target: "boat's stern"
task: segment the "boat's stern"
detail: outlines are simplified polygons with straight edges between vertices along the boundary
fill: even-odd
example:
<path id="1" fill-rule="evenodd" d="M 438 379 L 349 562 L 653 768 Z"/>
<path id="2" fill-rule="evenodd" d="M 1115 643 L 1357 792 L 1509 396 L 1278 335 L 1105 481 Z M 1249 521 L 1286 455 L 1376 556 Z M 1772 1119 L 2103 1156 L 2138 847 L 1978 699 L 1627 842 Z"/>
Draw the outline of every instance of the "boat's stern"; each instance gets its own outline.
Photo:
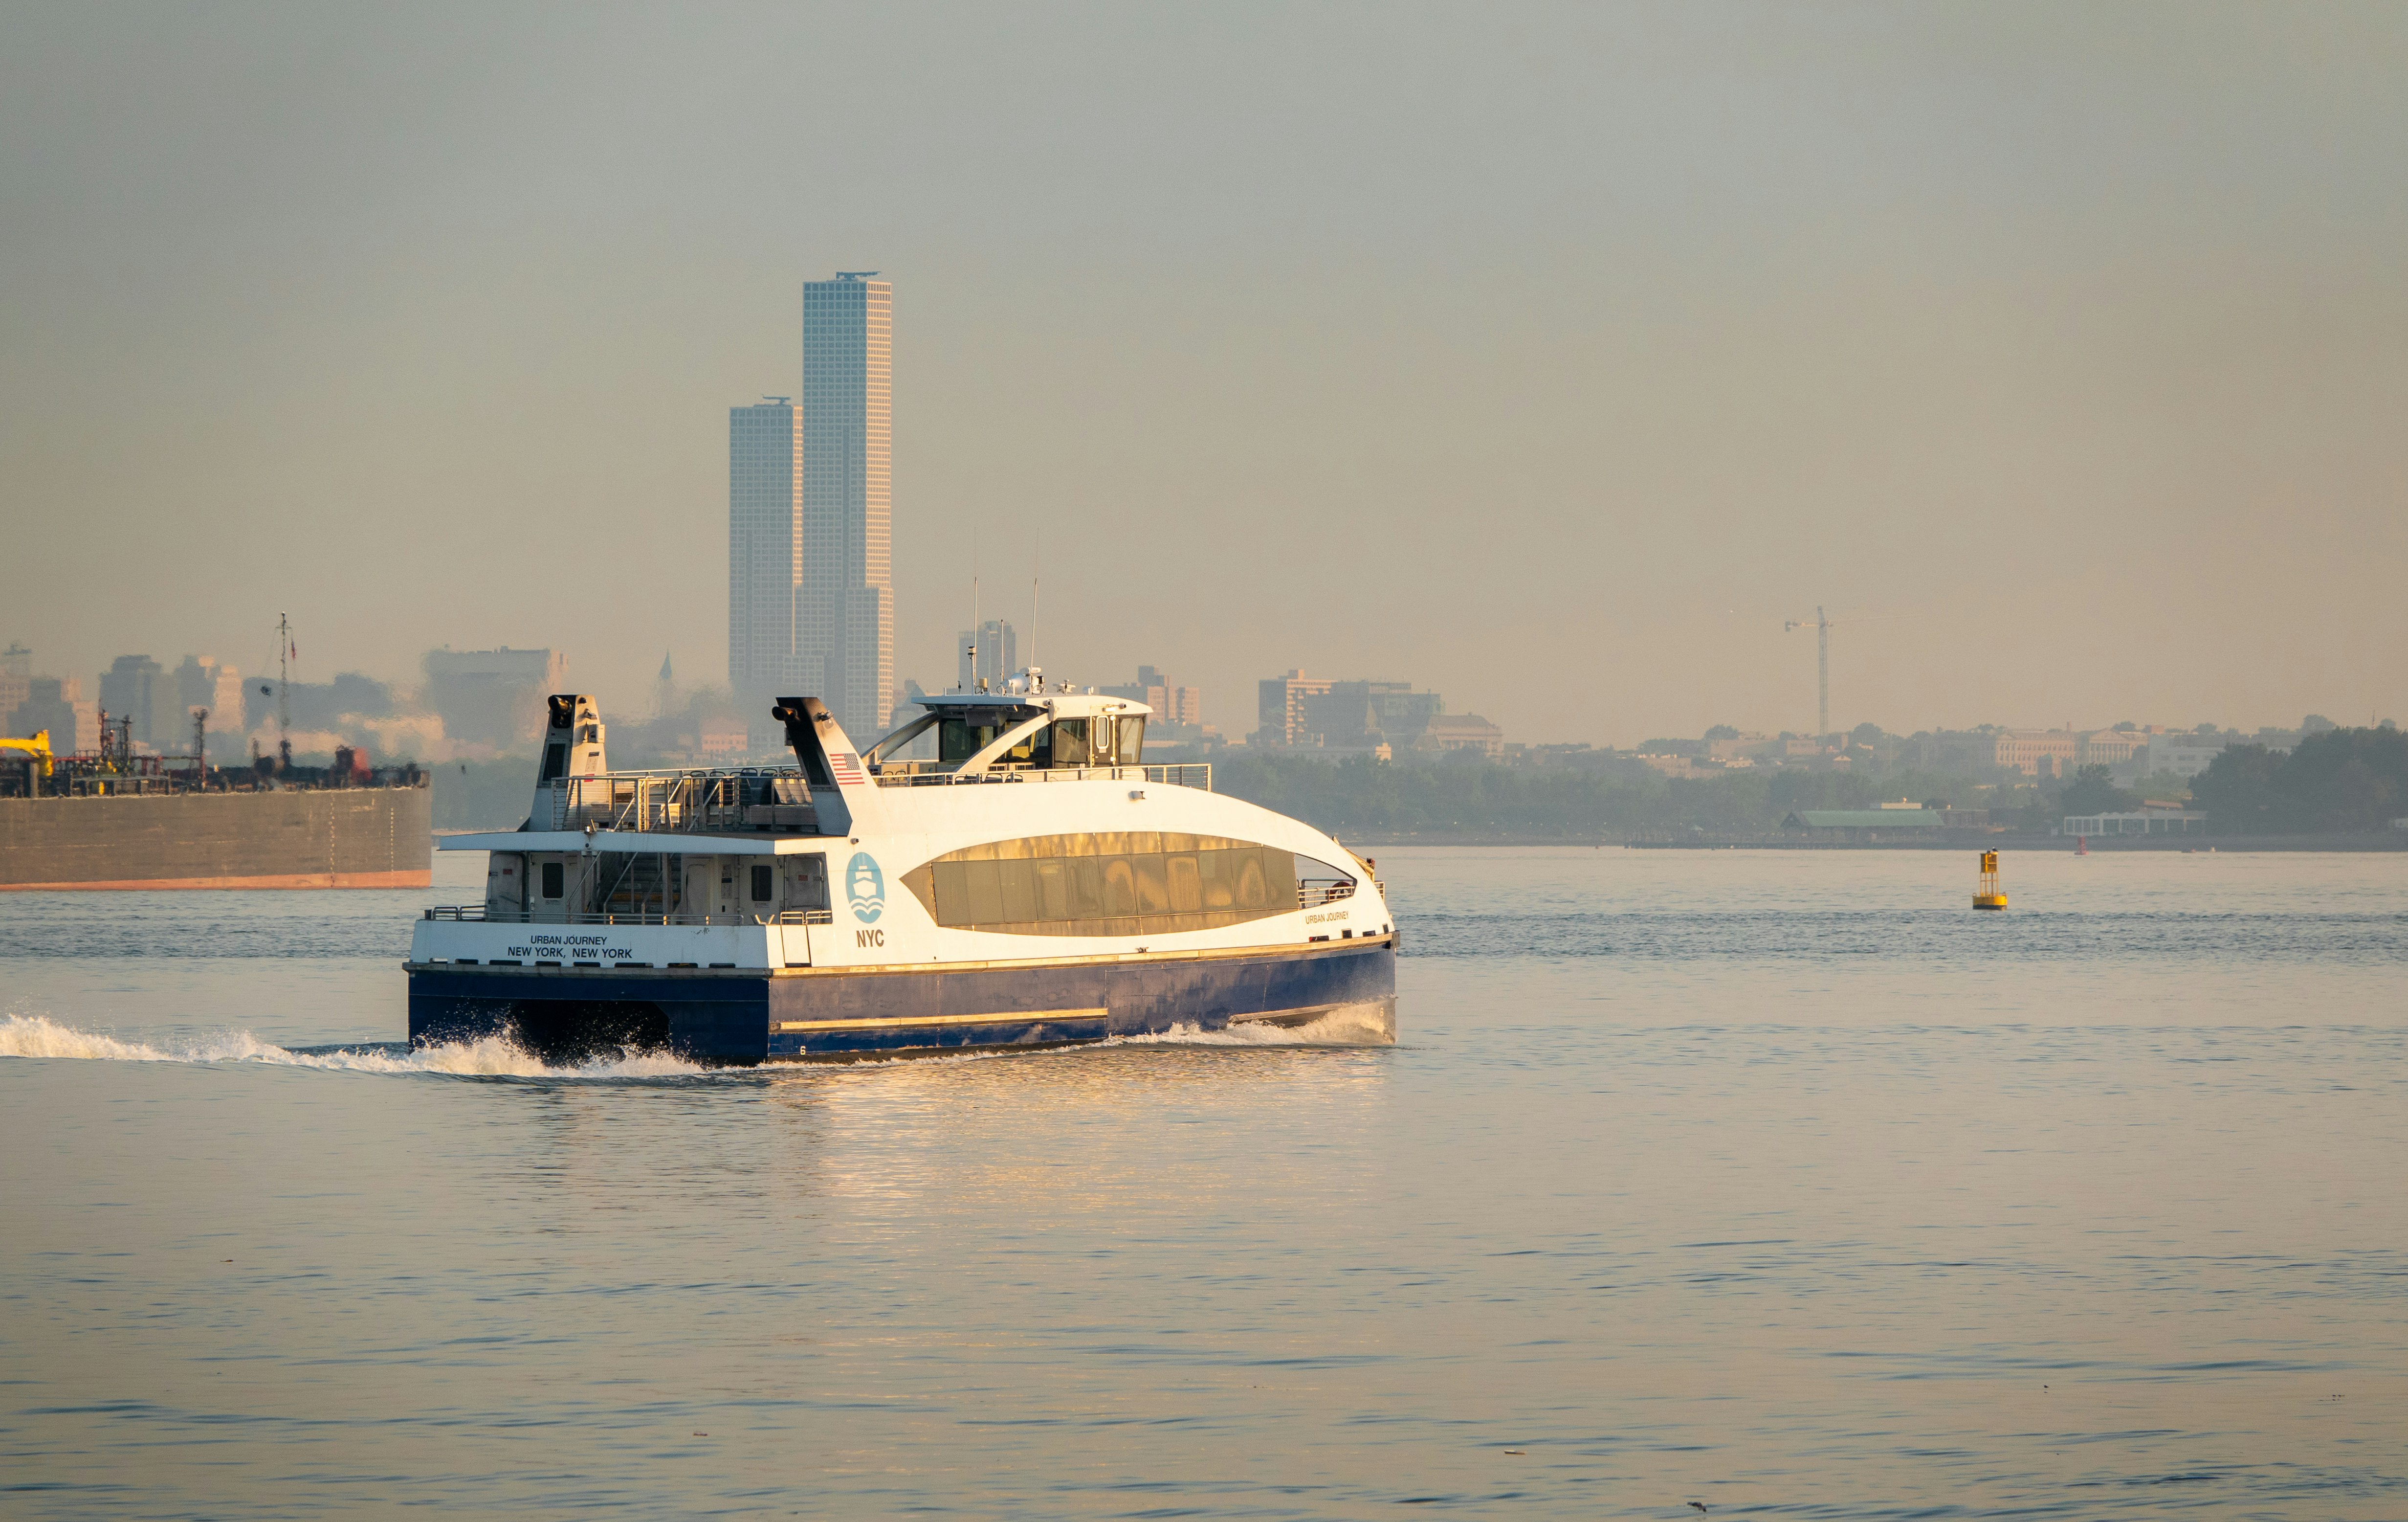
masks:
<path id="1" fill-rule="evenodd" d="M 769 978 L 785 960 L 785 926 L 553 924 L 483 921 L 473 909 L 432 910 L 416 924 L 408 971 L 409 1041 L 414 1047 L 506 1038 L 551 1064 L 573 1064 L 624 1051 L 661 1051 L 704 1063 L 754 1063 L 767 1055 Z"/>

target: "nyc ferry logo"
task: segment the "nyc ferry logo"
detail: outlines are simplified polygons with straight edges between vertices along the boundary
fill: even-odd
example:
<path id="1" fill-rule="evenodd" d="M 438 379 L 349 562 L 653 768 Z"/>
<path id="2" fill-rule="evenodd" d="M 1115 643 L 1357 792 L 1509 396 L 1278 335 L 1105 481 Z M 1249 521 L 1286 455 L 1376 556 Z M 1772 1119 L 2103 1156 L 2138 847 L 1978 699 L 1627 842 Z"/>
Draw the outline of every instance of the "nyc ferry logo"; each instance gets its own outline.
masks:
<path id="1" fill-rule="evenodd" d="M 864 924 L 872 924 L 880 918 L 883 908 L 884 887 L 880 867 L 867 852 L 858 852 L 853 856 L 846 871 L 847 893 L 851 907 L 857 919 Z"/>

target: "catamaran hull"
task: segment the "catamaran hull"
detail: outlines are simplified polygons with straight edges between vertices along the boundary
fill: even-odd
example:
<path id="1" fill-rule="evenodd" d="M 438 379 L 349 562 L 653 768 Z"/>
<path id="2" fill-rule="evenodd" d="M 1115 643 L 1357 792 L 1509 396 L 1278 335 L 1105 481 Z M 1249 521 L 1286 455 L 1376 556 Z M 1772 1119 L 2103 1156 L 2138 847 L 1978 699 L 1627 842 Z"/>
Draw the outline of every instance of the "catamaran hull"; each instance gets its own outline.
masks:
<path id="1" fill-rule="evenodd" d="M 415 964 L 409 968 L 409 1035 L 413 1047 L 506 1035 L 549 1059 L 570 1061 L 623 1048 L 665 1050 L 705 1064 L 747 1064 L 924 1051 L 1042 1046 L 1258 1023 L 1297 1027 L 1338 1016 L 1375 1039 L 1394 1039 L 1395 936 L 1273 949 L 952 968 L 742 969 L 557 969 Z"/>

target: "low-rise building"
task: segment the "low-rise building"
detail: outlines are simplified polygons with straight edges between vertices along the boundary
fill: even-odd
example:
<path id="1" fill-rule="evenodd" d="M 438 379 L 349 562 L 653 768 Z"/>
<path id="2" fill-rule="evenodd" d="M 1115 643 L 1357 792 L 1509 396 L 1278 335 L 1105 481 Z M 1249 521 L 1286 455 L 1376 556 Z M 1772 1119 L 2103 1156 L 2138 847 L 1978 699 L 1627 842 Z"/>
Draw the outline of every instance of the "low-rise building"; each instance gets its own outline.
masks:
<path id="1" fill-rule="evenodd" d="M 1431 717 L 1412 744 L 1415 751 L 1443 753 L 1471 751 L 1492 761 L 1501 758 L 1504 746 L 1501 728 L 1482 717 L 1472 714 L 1452 715 L 1440 714 Z"/>
<path id="2" fill-rule="evenodd" d="M 2222 734 L 2176 733 L 2151 736 L 2143 754 L 2142 766 L 2146 773 L 2169 772 L 2181 777 L 2192 777 L 2206 769 L 2234 738 Z"/>
<path id="3" fill-rule="evenodd" d="M 2204 771 L 2224 750 L 2235 745 L 2260 745 L 2284 754 L 2298 747 L 2302 732 L 2267 727 L 2248 736 L 2233 730 L 2195 733 L 2157 734 L 2150 736 L 2138 766 L 2144 774 L 2163 771 L 2188 778 Z"/>
<path id="4" fill-rule="evenodd" d="M 1263 747 L 1370 749 L 1383 743 L 1393 747 L 1412 745 L 1432 720 L 1445 712 L 1440 694 L 1414 691 L 1410 683 L 1309 678 L 1300 668 L 1258 683 L 1258 725 L 1251 742 Z"/>
<path id="5" fill-rule="evenodd" d="M 1991 764 L 1999 768 L 2016 770 L 2028 776 L 2053 777 L 2069 774 L 2079 762 L 2083 738 L 2071 730 L 2007 729 L 1996 731 L 1991 738 Z"/>
<path id="6" fill-rule="evenodd" d="M 2060 827 L 2060 834 L 2091 837 L 2166 833 L 2188 834 L 2205 828 L 2206 813 L 2174 810 L 2146 809 L 2143 811 L 2065 817 Z"/>
<path id="7" fill-rule="evenodd" d="M 1978 730 L 1928 732 L 1914 736 L 1902 745 L 1899 758 L 1905 765 L 1924 770 L 1968 775 L 1982 772 L 1995 765 L 1996 746 L 1992 733 Z"/>
<path id="8" fill-rule="evenodd" d="M 1813 839 L 1876 841 L 1886 834 L 1927 837 L 1943 828 L 1942 811 L 1918 807 L 1896 808 L 1885 807 L 1869 810 L 1798 810 L 1785 816 L 1779 827 L 1784 831 L 1799 831 Z"/>
<path id="9" fill-rule="evenodd" d="M 1759 732 L 1749 732 L 1712 739 L 1705 743 L 1709 758 L 1724 761 L 1770 754 L 1780 750 L 1783 742 L 1775 736 Z"/>
<path id="10" fill-rule="evenodd" d="M 2105 729 L 2080 736 L 2075 759 L 2078 766 L 2104 764 L 2112 767 L 2125 763 L 2145 749 L 2151 738 L 2145 731 Z"/>

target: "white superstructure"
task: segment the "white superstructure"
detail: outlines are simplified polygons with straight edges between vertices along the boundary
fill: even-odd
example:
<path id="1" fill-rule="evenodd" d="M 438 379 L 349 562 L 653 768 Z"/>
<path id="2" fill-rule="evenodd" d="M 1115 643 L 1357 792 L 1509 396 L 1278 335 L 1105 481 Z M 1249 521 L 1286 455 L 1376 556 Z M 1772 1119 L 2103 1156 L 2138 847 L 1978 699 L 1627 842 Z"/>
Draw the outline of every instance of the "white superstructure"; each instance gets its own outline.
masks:
<path id="1" fill-rule="evenodd" d="M 1105 1015 L 1115 998 L 1131 1007 L 1141 980 L 1096 983 L 1092 970 L 1309 954 L 1370 939 L 1392 947 L 1393 921 L 1370 864 L 1308 825 L 1211 790 L 1210 768 L 1142 764 L 1146 704 L 1088 691 L 1049 687 L 1034 670 L 995 690 L 927 696 L 924 715 L 856 754 L 833 714 L 814 698 L 784 699 L 777 711 L 798 758 L 796 768 L 659 772 L 609 772 L 590 699 L 554 698 L 555 725 L 528 822 L 519 831 L 448 838 L 442 848 L 490 852 L 484 903 L 429 912 L 413 935 L 412 975 L 506 969 L 579 973 L 740 973 L 777 979 L 1017 969 L 1055 987 L 1080 986 L 1082 1004 L 1031 1004 L 1014 984 L 1015 1008 L 945 1015 L 995 1027 L 1009 1013 Z M 1204 1023 L 1285 1014 L 1340 1001 L 1281 993 L 1277 972 L 1208 997 L 1234 1005 L 1193 1012 Z M 875 1025 L 879 986 L 852 979 L 841 996 Z M 929 730 L 938 741 L 935 762 L 887 759 Z M 796 986 L 776 998 L 831 996 L 834 985 Z M 1188 980 L 1185 998 L 1216 984 Z M 613 994 L 640 985 L 612 976 Z"/>

